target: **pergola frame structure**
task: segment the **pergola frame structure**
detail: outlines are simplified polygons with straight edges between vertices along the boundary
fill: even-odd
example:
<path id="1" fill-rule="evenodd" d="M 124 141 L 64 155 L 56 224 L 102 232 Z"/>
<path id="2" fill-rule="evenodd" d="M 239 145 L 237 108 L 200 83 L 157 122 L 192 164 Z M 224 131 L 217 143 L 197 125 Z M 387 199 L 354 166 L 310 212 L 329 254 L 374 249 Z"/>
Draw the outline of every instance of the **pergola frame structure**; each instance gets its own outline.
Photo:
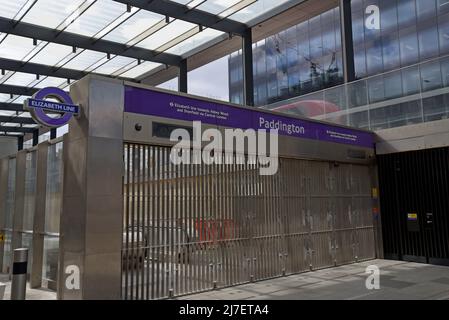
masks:
<path id="1" fill-rule="evenodd" d="M 187 92 L 188 57 L 173 54 L 163 51 L 146 49 L 135 45 L 127 45 L 99 38 L 94 38 L 69 32 L 64 29 L 54 29 L 17 20 L 0 17 L 0 34 L 12 35 L 28 38 L 35 44 L 40 41 L 73 47 L 74 53 L 78 49 L 106 53 L 109 60 L 111 55 L 136 59 L 139 65 L 143 62 L 161 63 L 161 67 L 156 72 L 164 68 L 173 67 L 178 68 L 179 91 Z M 254 104 L 254 96 L 252 50 L 252 26 L 231 19 L 225 14 L 214 14 L 198 9 L 198 6 L 207 1 L 193 1 L 186 5 L 171 1 L 157 0 L 114 0 L 115 2 L 123 4 L 130 13 L 132 8 L 148 11 L 166 17 L 166 21 L 154 26 L 153 33 L 163 28 L 173 19 L 185 21 L 197 25 L 198 28 L 187 33 L 170 40 L 171 45 L 175 45 L 188 38 L 189 34 L 194 35 L 208 28 L 228 34 L 230 39 L 234 36 L 241 37 L 242 41 L 245 103 L 250 106 Z M 37 77 L 43 76 L 67 79 L 68 84 L 73 80 L 79 80 L 91 72 L 24 61 L 8 59 L 0 57 L 0 68 L 3 76 L 6 71 L 33 74 Z M 24 112 L 22 105 L 13 101 L 12 103 L 4 102 L 0 103 L 0 110 L 16 112 L 13 114 L 0 117 L 0 134 L 5 135 L 21 133 L 39 135 L 39 125 L 34 128 L 26 127 L 21 125 L 33 123 L 31 118 L 18 115 Z M 39 89 L 32 87 L 0 84 L 0 93 L 15 96 L 31 96 Z M 237 12 L 257 1 L 242 0 L 235 5 Z M 286 10 L 305 1 L 303 0 L 291 1 L 285 6 Z M 114 76 L 116 78 L 139 82 L 143 79 L 133 79 L 124 77 Z M 13 123 L 19 123 L 20 127 L 9 126 Z M 31 6 L 35 6 L 36 0 Z M 55 134 L 54 129 L 51 136 Z"/>

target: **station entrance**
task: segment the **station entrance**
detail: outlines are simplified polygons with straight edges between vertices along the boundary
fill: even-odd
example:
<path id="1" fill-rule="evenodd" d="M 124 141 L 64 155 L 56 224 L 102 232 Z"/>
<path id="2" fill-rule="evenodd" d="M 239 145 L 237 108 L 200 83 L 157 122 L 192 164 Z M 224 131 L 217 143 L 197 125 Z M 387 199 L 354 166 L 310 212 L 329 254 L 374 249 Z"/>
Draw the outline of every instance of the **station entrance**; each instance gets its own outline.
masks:
<path id="1" fill-rule="evenodd" d="M 4 272 L 11 272 L 11 251 L 22 246 L 32 248 L 29 277 L 31 288 L 44 286 L 57 291 L 58 299 L 117 299 L 136 300 L 163 299 L 365 260 L 379 257 L 380 220 L 374 209 L 373 189 L 377 189 L 375 163 L 374 138 L 371 132 L 175 93 L 142 85 L 89 75 L 71 86 L 71 96 L 80 109 L 79 116 L 70 120 L 70 130 L 65 136 L 0 161 L 0 264 Z M 257 153 L 224 148 L 223 152 L 230 161 L 195 164 L 176 164 L 169 158 L 176 142 L 170 139 L 170 131 L 181 128 L 194 131 L 197 122 L 218 133 L 229 129 L 256 131 L 269 127 L 277 128 L 276 134 L 270 133 L 270 159 L 276 159 L 277 169 L 272 175 L 261 174 L 264 164 L 259 161 L 247 161 Z M 271 137 L 278 139 L 278 153 L 271 154 Z"/>

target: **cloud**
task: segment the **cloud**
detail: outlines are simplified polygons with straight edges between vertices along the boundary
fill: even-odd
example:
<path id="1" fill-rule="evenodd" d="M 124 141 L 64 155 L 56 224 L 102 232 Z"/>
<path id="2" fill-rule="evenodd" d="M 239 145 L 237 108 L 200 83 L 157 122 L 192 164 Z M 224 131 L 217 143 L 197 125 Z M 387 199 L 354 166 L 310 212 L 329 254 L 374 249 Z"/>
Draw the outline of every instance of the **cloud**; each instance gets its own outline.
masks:
<path id="1" fill-rule="evenodd" d="M 206 97 L 228 101 L 229 101 L 229 92 L 228 69 L 228 57 L 226 56 L 222 58 L 190 72 L 189 74 L 188 81 L 189 93 Z"/>

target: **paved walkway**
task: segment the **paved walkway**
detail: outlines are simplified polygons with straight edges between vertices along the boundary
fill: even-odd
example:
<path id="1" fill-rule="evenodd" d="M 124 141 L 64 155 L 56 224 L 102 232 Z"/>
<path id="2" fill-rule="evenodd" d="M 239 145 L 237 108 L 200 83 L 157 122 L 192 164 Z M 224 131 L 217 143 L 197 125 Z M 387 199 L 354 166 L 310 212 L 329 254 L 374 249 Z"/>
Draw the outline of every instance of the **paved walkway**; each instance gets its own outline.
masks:
<path id="1" fill-rule="evenodd" d="M 381 260 L 376 260 L 367 262 L 311 272 L 275 279 L 223 289 L 211 292 L 182 297 L 179 299 L 194 300 L 326 300 L 332 299 L 345 300 L 369 299 L 374 300 L 417 300 L 428 299 L 449 300 L 449 267 L 434 266 L 412 263 Z M 365 284 L 368 275 L 364 273 L 368 265 L 375 265 L 379 267 L 381 272 L 380 281 L 380 290 L 367 290 Z"/>
<path id="2" fill-rule="evenodd" d="M 430 299 L 449 300 L 449 267 L 434 266 L 412 263 L 382 260 L 376 260 L 367 262 L 311 272 L 229 288 L 178 298 L 182 300 L 299 300 L 334 299 L 340 300 L 347 299 L 400 300 Z M 368 265 L 375 265 L 379 267 L 381 272 L 380 281 L 380 290 L 366 290 L 365 283 L 367 278 L 366 269 Z M 41 289 L 27 289 L 27 300 L 56 300 L 56 292 Z M 7 275 L 0 274 L 0 282 L 7 283 L 4 300 L 10 300 L 10 284 Z"/>
<path id="3" fill-rule="evenodd" d="M 56 293 L 52 291 L 44 289 L 30 289 L 28 285 L 27 286 L 26 300 L 55 300 L 56 298 Z M 5 283 L 6 285 L 4 298 L 3 296 L 4 301 L 5 300 L 10 300 L 11 287 L 11 283 L 9 280 L 9 276 L 4 274 L 0 274 L 0 282 Z"/>

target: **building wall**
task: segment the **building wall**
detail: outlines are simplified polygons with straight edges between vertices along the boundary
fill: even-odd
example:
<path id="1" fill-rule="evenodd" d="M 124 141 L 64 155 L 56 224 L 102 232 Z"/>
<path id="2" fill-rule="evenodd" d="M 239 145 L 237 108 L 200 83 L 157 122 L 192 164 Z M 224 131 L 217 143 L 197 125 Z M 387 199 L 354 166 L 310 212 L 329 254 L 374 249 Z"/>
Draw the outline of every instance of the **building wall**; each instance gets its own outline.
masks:
<path id="1" fill-rule="evenodd" d="M 268 104 L 329 87 L 343 82 L 342 54 L 340 28 L 340 11 L 337 7 L 303 22 L 253 45 L 255 93 L 255 104 L 259 106 Z M 243 88 L 242 57 L 241 52 L 237 52 L 229 58 L 230 102 L 243 103 Z"/>
<path id="2" fill-rule="evenodd" d="M 338 7 L 314 17 L 292 28 L 258 43 L 254 47 L 255 91 L 256 105 L 279 111 L 376 131 L 386 129 L 440 120 L 449 118 L 449 0 L 351 0 L 355 70 L 357 81 L 342 85 L 341 73 L 340 12 Z M 241 57 L 238 53 L 230 57 L 230 95 L 233 102 L 239 103 L 243 102 L 241 64 Z M 329 65 L 331 48 L 336 50 L 336 68 L 319 73 L 316 66 Z M 292 43 L 298 50 L 292 53 Z M 271 55 L 273 46 L 277 54 Z M 331 37 L 330 30 L 335 32 Z M 285 62 L 280 58 L 285 56 Z"/>
<path id="3" fill-rule="evenodd" d="M 449 54 L 449 0 L 351 0 L 352 12 L 355 66 L 357 79 L 378 74 L 414 64 L 443 55 Z M 378 6 L 380 13 L 380 29 L 368 21 L 373 14 L 371 10 L 366 10 L 373 5 Z M 367 28 L 366 24 L 371 25 Z"/>
<path id="4" fill-rule="evenodd" d="M 0 158 L 2 158 L 8 156 L 17 152 L 17 138 L 13 137 L 0 137 Z"/>

